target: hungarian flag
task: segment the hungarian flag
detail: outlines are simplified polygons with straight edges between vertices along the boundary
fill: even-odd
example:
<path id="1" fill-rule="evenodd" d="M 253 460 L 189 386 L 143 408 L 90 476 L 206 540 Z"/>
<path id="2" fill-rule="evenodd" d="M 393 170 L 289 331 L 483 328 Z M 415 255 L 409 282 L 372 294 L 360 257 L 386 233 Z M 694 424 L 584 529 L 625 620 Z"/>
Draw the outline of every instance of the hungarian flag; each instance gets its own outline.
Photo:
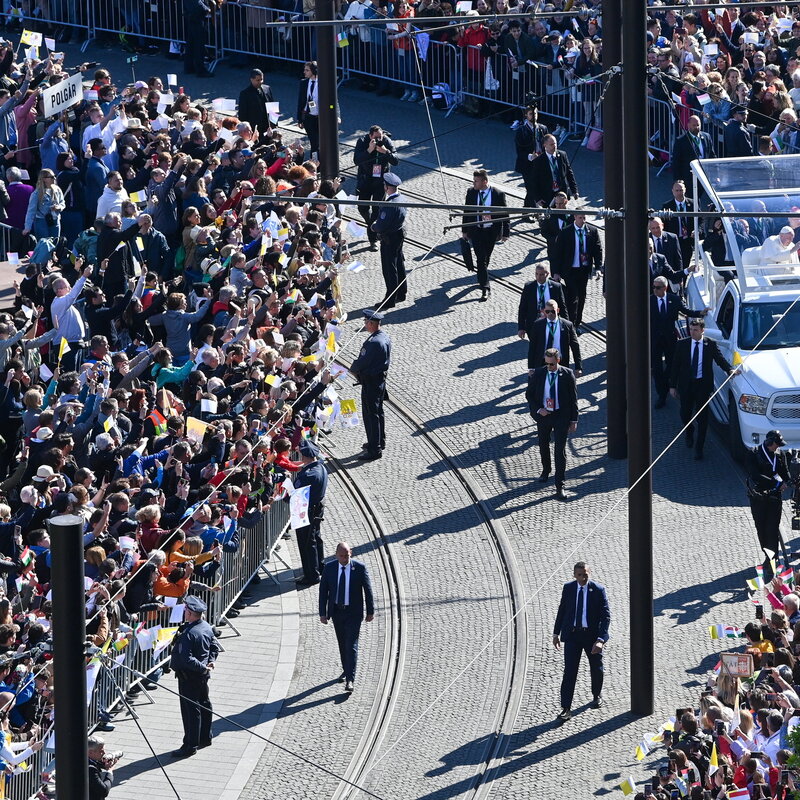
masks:
<path id="1" fill-rule="evenodd" d="M 22 564 L 22 566 L 26 568 L 35 561 L 35 554 L 27 547 L 25 547 L 20 556 L 20 560 Z"/>

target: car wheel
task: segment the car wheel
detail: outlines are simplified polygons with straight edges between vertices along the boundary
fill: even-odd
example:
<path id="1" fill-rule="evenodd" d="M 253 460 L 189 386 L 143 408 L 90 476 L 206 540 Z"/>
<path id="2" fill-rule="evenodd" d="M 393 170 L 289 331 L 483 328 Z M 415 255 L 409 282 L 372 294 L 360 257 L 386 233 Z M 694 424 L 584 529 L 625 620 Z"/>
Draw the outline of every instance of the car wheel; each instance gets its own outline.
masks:
<path id="1" fill-rule="evenodd" d="M 741 463 L 744 459 L 746 448 L 742 440 L 737 408 L 733 397 L 731 396 L 728 403 L 729 418 L 728 425 L 729 443 L 732 456 L 737 463 Z"/>

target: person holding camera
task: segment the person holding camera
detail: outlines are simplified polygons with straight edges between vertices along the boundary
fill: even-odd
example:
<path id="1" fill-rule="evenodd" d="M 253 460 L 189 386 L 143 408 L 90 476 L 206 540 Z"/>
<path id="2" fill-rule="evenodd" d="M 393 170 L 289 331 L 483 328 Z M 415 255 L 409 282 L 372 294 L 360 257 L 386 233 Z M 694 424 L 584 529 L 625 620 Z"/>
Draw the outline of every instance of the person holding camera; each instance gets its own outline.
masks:
<path id="1" fill-rule="evenodd" d="M 354 154 L 354 164 L 358 167 L 357 180 L 357 192 L 359 201 L 372 201 L 384 199 L 383 176 L 393 166 L 399 163 L 395 153 L 395 146 L 379 125 L 372 125 L 368 133 L 361 137 L 356 144 Z M 359 204 L 358 209 L 366 224 L 371 250 L 378 251 L 377 236 L 371 227 L 378 217 L 378 207 Z"/>
<path id="2" fill-rule="evenodd" d="M 776 554 L 781 543 L 780 524 L 782 508 L 782 494 L 787 485 L 791 482 L 789 469 L 788 454 L 779 450 L 786 444 L 779 430 L 771 430 L 766 435 L 762 444 L 747 453 L 746 467 L 748 475 L 747 482 L 748 498 L 760 545 L 765 554 L 763 579 L 767 583 L 773 576 L 771 560 Z"/>
<path id="3" fill-rule="evenodd" d="M 107 797 L 113 784 L 113 767 L 123 755 L 122 751 L 108 754 L 105 751 L 105 739 L 93 733 L 88 739 L 89 775 L 89 800 L 102 800 Z"/>

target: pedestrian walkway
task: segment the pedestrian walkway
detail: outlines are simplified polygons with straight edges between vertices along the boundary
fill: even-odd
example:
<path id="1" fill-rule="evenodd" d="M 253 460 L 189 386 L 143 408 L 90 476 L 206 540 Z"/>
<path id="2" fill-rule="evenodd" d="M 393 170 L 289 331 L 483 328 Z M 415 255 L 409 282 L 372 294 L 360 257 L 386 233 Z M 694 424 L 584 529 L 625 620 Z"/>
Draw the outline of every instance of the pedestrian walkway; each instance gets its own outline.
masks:
<path id="1" fill-rule="evenodd" d="M 173 673 L 163 676 L 158 689 L 152 692 L 153 704 L 142 694 L 134 705 L 141 726 L 182 799 L 201 798 L 205 800 L 236 800 L 268 744 L 256 736 L 269 737 L 291 682 L 298 650 L 299 608 L 292 571 L 282 568 L 275 574 L 279 585 L 264 577 L 252 590 L 247 607 L 234 622 L 241 636 L 224 627 L 220 643 L 224 648 L 211 679 L 211 696 L 215 713 L 227 716 L 229 721 L 215 717 L 212 729 L 214 745 L 187 759 L 174 761 L 169 754 L 180 746 L 183 736 L 178 697 L 165 689 L 178 690 Z M 175 795 L 133 720 L 120 714 L 113 721 L 117 730 L 104 736 L 108 751 L 124 750 L 125 755 L 115 772 L 113 793 L 114 800 L 175 800 Z M 234 723 L 245 726 L 249 731 L 240 730 Z M 279 553 L 285 557 L 285 546 Z"/>

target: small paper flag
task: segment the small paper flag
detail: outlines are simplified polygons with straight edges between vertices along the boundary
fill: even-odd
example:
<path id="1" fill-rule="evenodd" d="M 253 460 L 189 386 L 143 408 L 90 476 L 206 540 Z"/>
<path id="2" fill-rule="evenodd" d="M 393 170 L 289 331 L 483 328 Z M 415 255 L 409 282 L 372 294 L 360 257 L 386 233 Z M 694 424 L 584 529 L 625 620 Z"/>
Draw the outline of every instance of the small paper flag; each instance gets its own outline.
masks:
<path id="1" fill-rule="evenodd" d="M 328 352 L 332 353 L 336 353 L 336 339 L 334 333 L 330 333 L 330 334 L 327 340 L 326 348 Z"/>
<path id="2" fill-rule="evenodd" d="M 49 51 L 56 51 L 56 46 L 55 39 L 45 37 L 44 42 L 46 46 Z"/>
<path id="3" fill-rule="evenodd" d="M 104 420 L 103 424 L 103 428 L 106 433 L 110 432 L 109 431 L 113 426 L 113 421 L 112 417 L 109 416 Z"/>
<path id="4" fill-rule="evenodd" d="M 281 381 L 281 377 L 274 375 L 269 375 L 265 377 L 265 381 L 268 385 L 272 387 L 276 387 L 280 385 Z"/>
<path id="5" fill-rule="evenodd" d="M 717 751 L 716 742 L 713 742 L 711 755 L 709 761 L 709 776 L 713 775 L 717 771 L 719 767 L 718 755 Z"/>
<path id="6" fill-rule="evenodd" d="M 21 35 L 20 43 L 31 46 L 41 46 L 43 37 L 41 33 L 31 31 L 24 29 Z"/>
<path id="7" fill-rule="evenodd" d="M 131 202 L 136 203 L 141 203 L 147 201 L 147 192 L 144 190 L 138 192 L 134 192 L 129 195 Z"/>
<path id="8" fill-rule="evenodd" d="M 648 742 L 643 738 L 636 747 L 635 752 L 635 756 L 636 760 L 640 762 L 644 760 L 645 756 L 649 754 L 650 748 Z"/>
<path id="9" fill-rule="evenodd" d="M 337 43 L 339 47 L 345 47 L 349 45 L 349 41 L 346 33 L 344 31 L 337 34 Z"/>
<path id="10" fill-rule="evenodd" d="M 70 351 L 66 338 L 62 337 L 59 348 L 58 357 L 58 362 L 60 363 L 62 359 L 64 354 Z"/>
<path id="11" fill-rule="evenodd" d="M 342 399 L 341 402 L 341 413 L 343 414 L 356 413 L 357 409 L 356 405 L 356 401 L 353 399 Z"/>
<path id="12" fill-rule="evenodd" d="M 632 777 L 627 777 L 629 778 L 624 779 L 620 785 L 620 788 L 625 796 L 634 793 L 635 789 L 635 783 Z"/>
<path id="13" fill-rule="evenodd" d="M 754 592 L 764 588 L 763 579 L 759 577 L 754 578 L 756 579 L 747 579 L 747 584 L 750 589 Z"/>

